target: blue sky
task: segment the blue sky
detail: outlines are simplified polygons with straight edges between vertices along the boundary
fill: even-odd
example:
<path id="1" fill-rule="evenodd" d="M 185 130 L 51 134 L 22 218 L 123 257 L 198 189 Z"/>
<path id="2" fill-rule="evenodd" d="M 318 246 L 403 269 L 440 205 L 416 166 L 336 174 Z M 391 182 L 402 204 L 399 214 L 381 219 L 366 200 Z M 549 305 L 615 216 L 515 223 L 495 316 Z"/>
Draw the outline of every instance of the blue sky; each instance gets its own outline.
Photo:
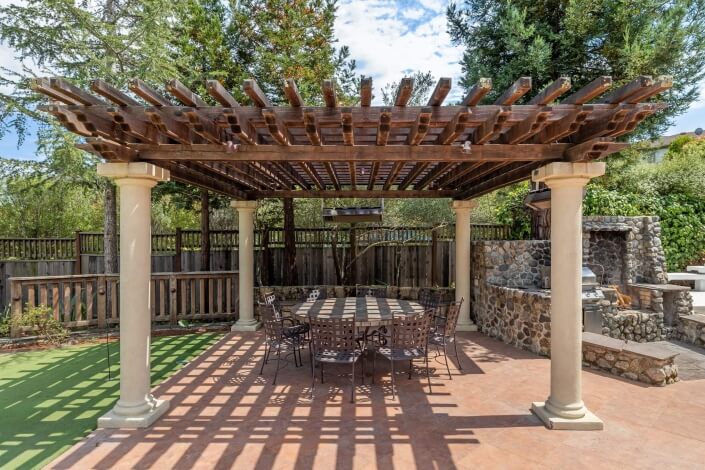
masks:
<path id="1" fill-rule="evenodd" d="M 431 70 L 435 77 L 451 77 L 456 85 L 462 72 L 459 62 L 462 56 L 462 48 L 452 46 L 446 31 L 445 11 L 448 1 L 444 0 L 340 0 L 335 28 L 339 43 L 347 45 L 358 66 L 358 73 L 372 77 L 376 90 L 417 70 L 426 71 Z M 35 159 L 35 140 L 31 134 L 18 149 L 16 135 L 9 133 L 0 140 L 0 157 Z M 694 130 L 698 127 L 705 127 L 705 96 L 692 105 L 689 111 L 677 119 L 669 134 Z M 10 49 L 0 43 L 0 66 L 17 69 L 19 65 L 14 59 Z M 460 99 L 461 89 L 455 85 L 448 99 Z M 0 4 L 10 3 L 10 0 L 0 0 Z M 705 82 L 701 88 L 705 95 Z"/>

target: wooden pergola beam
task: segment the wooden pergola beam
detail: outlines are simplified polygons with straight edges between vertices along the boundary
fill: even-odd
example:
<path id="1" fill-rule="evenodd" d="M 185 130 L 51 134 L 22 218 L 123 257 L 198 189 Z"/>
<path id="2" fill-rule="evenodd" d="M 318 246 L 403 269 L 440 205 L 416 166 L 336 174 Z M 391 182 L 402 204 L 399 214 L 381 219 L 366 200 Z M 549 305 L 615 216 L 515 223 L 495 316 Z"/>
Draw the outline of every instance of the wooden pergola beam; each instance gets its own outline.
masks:
<path id="1" fill-rule="evenodd" d="M 515 82 L 495 101 L 494 105 L 508 106 L 513 104 L 532 89 L 532 81 L 531 77 L 521 77 Z"/>
<path id="2" fill-rule="evenodd" d="M 404 77 L 401 81 L 399 85 L 395 99 L 395 106 L 401 107 L 406 106 L 412 94 L 413 90 L 414 83 L 414 79 L 409 77 Z"/>
<path id="3" fill-rule="evenodd" d="M 610 88 L 612 84 L 612 78 L 609 76 L 602 76 L 595 79 L 587 85 L 562 100 L 562 104 L 570 104 L 581 105 L 588 102 L 594 98 L 602 94 Z"/>
<path id="4" fill-rule="evenodd" d="M 315 148 L 309 145 L 274 146 L 270 145 L 239 145 L 237 151 L 221 145 L 155 145 L 137 144 L 131 145 L 140 151 L 140 157 L 145 160 L 244 161 L 291 161 L 384 162 L 404 161 L 415 162 L 455 162 L 484 161 L 543 161 L 556 159 L 570 144 L 559 143 L 555 144 L 519 144 L 521 146 L 500 144 L 473 145 L 467 154 L 461 146 L 442 146 L 428 145 L 412 146 L 400 145 L 378 146 L 371 145 L 341 146 L 323 146 Z"/>
<path id="5" fill-rule="evenodd" d="M 337 102 L 335 86 L 335 81 L 332 79 L 323 80 L 322 89 L 324 100 L 326 107 L 331 108 L 337 108 Z"/>
<path id="6" fill-rule="evenodd" d="M 478 105 L 481 100 L 492 90 L 492 80 L 489 78 L 480 78 L 477 84 L 474 85 L 468 92 L 464 99 L 462 100 L 461 105 L 466 106 L 474 106 Z"/>
<path id="7" fill-rule="evenodd" d="M 175 79 L 168 82 L 165 87 L 167 91 L 183 104 L 190 107 L 205 107 L 210 106 L 202 98 L 192 91 L 177 79 Z"/>
<path id="8" fill-rule="evenodd" d="M 140 106 L 141 104 L 136 100 L 102 80 L 99 79 L 91 81 L 91 90 L 106 98 L 119 106 Z"/>
<path id="9" fill-rule="evenodd" d="M 389 135 L 391 128 L 392 110 L 388 108 L 381 109 L 379 120 L 376 142 L 377 146 L 386 146 Z"/>
<path id="10" fill-rule="evenodd" d="M 442 77 L 438 81 L 434 90 L 431 95 L 427 104 L 427 106 L 441 106 L 443 102 L 446 98 L 450 91 L 452 86 L 452 79 L 447 77 Z"/>
<path id="11" fill-rule="evenodd" d="M 413 125 L 410 129 L 406 144 L 414 146 L 421 144 L 428 131 L 431 118 L 431 110 L 429 107 L 422 109 Z"/>
<path id="12" fill-rule="evenodd" d="M 324 190 L 308 191 L 296 190 L 254 191 L 248 194 L 252 198 L 283 198 L 287 197 L 304 198 L 443 198 L 456 197 L 457 191 L 441 190 L 426 190 L 422 191 L 412 190 L 405 190 L 401 191 L 397 190 L 343 190 Z"/>
<path id="13" fill-rule="evenodd" d="M 140 79 L 135 78 L 129 81 L 128 87 L 131 91 L 151 105 L 157 107 L 168 106 L 172 106 L 172 103 L 162 95 L 155 90 Z"/>
<path id="14" fill-rule="evenodd" d="M 651 76 L 640 76 L 634 80 L 618 88 L 601 98 L 597 103 L 603 103 L 616 104 L 624 102 L 628 102 L 630 98 L 635 95 L 644 93 L 648 88 L 655 84 Z"/>
<path id="15" fill-rule="evenodd" d="M 223 106 L 230 108 L 237 107 L 240 105 L 237 101 L 224 87 L 218 80 L 206 80 L 206 88 L 211 97 Z"/>
<path id="16" fill-rule="evenodd" d="M 297 86 L 293 78 L 288 78 L 284 80 L 283 89 L 284 93 L 288 100 L 290 105 L 297 108 L 303 106 L 303 100 L 300 95 Z"/>
<path id="17" fill-rule="evenodd" d="M 360 107 L 368 107 L 371 105 L 372 97 L 372 77 L 362 77 L 360 84 Z"/>
<path id="18" fill-rule="evenodd" d="M 566 93 L 571 87 L 571 80 L 567 77 L 560 77 L 531 99 L 528 103 L 530 105 L 547 105 L 551 103 L 560 96 Z"/>
<path id="19" fill-rule="evenodd" d="M 246 95 L 250 98 L 255 106 L 259 108 L 271 108 L 272 104 L 254 79 L 245 79 L 243 82 L 243 90 Z"/>

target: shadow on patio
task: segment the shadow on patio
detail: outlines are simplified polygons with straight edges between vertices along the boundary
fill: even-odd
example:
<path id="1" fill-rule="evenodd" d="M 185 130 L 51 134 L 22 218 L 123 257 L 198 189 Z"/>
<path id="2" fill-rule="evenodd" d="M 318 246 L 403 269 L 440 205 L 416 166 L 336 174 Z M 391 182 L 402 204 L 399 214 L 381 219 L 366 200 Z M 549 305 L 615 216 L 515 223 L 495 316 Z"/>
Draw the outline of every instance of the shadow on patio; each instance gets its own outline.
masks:
<path id="1" fill-rule="evenodd" d="M 515 357 L 529 358 L 526 353 L 507 348 L 500 352 L 489 350 L 481 344 L 461 339 L 463 372 L 451 366 L 454 378 L 449 381 L 442 359 L 435 361 L 433 393 L 429 395 L 425 380 L 416 374 L 408 381 L 400 371 L 396 401 L 391 399 L 389 364 L 383 359 L 377 358 L 376 384 L 372 386 L 368 375 L 364 385 L 357 384 L 357 404 L 348 403 L 349 379 L 346 368 L 326 367 L 326 384 L 321 385 L 317 374 L 316 396 L 310 401 L 310 369 L 305 355 L 303 368 L 295 369 L 291 359 L 280 372 L 277 385 L 273 387 L 274 362 L 270 362 L 260 377 L 259 369 L 263 355 L 262 334 L 230 334 L 168 381 L 156 388 L 154 396 L 171 399 L 171 410 L 149 430 L 99 430 L 53 464 L 57 468 L 75 466 L 84 468 L 213 466 L 267 469 L 283 466 L 299 469 L 318 467 L 344 469 L 369 465 L 381 468 L 397 468 L 407 465 L 419 468 L 457 468 L 458 461 L 479 441 L 474 429 L 541 426 L 529 412 L 467 416 L 459 408 L 459 402 L 480 391 L 472 388 L 473 378 L 484 374 L 482 366 L 510 361 Z M 482 342 L 493 340 L 473 336 Z"/>

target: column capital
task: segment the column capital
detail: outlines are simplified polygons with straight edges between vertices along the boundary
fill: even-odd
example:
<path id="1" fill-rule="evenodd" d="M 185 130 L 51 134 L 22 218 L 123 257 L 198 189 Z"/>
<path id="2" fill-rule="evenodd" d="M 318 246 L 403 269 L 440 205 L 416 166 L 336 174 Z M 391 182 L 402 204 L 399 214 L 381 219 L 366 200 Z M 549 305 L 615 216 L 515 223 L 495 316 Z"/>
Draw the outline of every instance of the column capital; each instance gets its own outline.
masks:
<path id="1" fill-rule="evenodd" d="M 571 186 L 584 186 L 590 179 L 604 175 L 607 165 L 603 162 L 552 162 L 537 169 L 532 172 L 532 181 L 537 182 L 544 182 L 550 187 L 558 185 Z"/>
<path id="2" fill-rule="evenodd" d="M 469 210 L 474 208 L 478 205 L 476 200 L 454 200 L 452 201 L 451 202 L 451 206 L 453 210 L 460 210 L 464 209 Z"/>
<path id="3" fill-rule="evenodd" d="M 249 200 L 233 200 L 230 204 L 232 208 L 233 208 L 239 211 L 246 211 L 250 210 L 252 211 L 256 210 L 257 206 L 257 201 Z"/>
<path id="4" fill-rule="evenodd" d="M 170 177 L 170 171 L 146 162 L 108 162 L 97 164 L 97 171 L 98 175 L 115 180 L 116 184 L 120 185 L 121 181 L 126 180 L 140 180 L 146 183 L 148 182 L 154 184 L 163 181 L 168 181 Z"/>

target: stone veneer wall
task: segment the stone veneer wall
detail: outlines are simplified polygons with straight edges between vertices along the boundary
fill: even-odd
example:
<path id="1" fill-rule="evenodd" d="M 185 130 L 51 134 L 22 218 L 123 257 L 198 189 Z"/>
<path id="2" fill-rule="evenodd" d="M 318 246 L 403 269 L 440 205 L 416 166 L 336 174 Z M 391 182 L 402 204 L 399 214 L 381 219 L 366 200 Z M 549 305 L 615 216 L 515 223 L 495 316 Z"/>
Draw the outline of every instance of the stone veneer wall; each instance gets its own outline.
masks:
<path id="1" fill-rule="evenodd" d="M 491 285 L 486 286 L 480 299 L 481 303 L 475 311 L 480 313 L 476 319 L 479 331 L 487 335 L 498 339 L 508 344 L 542 355 L 548 356 L 550 352 L 550 291 L 540 290 L 527 290 Z"/>
<path id="2" fill-rule="evenodd" d="M 622 281 L 618 284 L 642 283 L 667 284 L 666 263 L 660 236 L 661 232 L 659 218 L 654 216 L 633 217 L 615 216 L 585 216 L 583 220 L 583 255 L 584 263 L 592 269 L 598 276 L 599 282 L 601 273 L 601 266 L 597 266 L 598 261 L 614 259 L 615 252 L 618 248 L 618 237 L 622 237 L 624 241 L 623 261 L 618 266 L 621 273 Z M 612 282 L 616 269 L 611 269 L 606 274 L 606 283 Z"/>
<path id="3" fill-rule="evenodd" d="M 667 332 L 664 321 L 664 313 L 659 311 L 649 312 L 626 310 L 618 310 L 617 305 L 617 294 L 614 289 L 602 288 L 605 298 L 599 304 L 602 320 L 602 334 L 613 338 L 638 342 L 659 341 L 666 338 Z"/>

